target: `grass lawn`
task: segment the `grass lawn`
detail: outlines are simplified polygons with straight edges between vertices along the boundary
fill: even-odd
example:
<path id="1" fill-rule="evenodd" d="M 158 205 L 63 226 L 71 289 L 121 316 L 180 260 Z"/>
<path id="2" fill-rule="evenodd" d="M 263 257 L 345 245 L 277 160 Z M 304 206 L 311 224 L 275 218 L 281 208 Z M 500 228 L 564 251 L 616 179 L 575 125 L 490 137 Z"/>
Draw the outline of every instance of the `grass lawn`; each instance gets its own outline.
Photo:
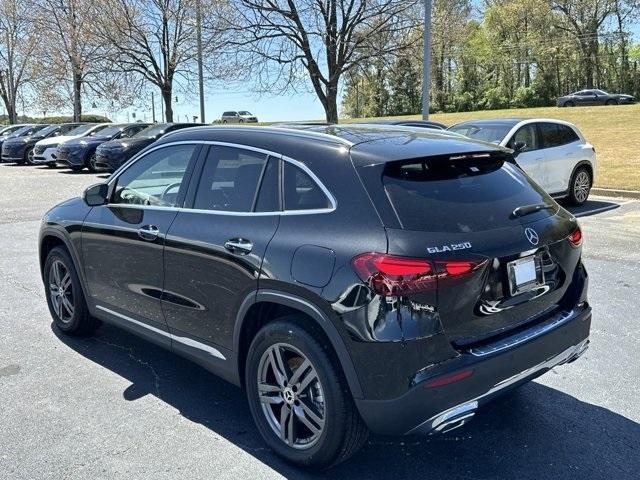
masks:
<path id="1" fill-rule="evenodd" d="M 576 125 L 596 150 L 598 165 L 598 170 L 595 185 L 599 187 L 640 190 L 640 104 L 624 106 L 608 106 L 565 108 L 550 107 L 436 114 L 430 115 L 430 119 L 449 125 L 471 119 L 500 117 L 553 118 L 568 121 Z M 418 119 L 419 115 L 405 117 L 392 117 Z M 355 121 L 365 121 L 368 119 L 356 119 Z"/>

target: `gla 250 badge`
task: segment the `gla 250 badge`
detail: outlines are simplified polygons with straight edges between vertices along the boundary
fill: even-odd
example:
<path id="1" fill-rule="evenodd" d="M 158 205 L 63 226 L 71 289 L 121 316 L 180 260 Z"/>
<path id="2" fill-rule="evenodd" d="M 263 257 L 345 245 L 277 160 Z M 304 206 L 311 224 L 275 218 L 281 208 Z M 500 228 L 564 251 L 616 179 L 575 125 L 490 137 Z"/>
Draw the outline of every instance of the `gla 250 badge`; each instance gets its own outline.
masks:
<path id="1" fill-rule="evenodd" d="M 459 243 L 452 244 L 439 246 L 427 247 L 427 252 L 431 254 L 436 253 L 440 253 L 461 250 L 468 249 L 472 248 L 472 244 L 469 242 L 463 242 Z"/>

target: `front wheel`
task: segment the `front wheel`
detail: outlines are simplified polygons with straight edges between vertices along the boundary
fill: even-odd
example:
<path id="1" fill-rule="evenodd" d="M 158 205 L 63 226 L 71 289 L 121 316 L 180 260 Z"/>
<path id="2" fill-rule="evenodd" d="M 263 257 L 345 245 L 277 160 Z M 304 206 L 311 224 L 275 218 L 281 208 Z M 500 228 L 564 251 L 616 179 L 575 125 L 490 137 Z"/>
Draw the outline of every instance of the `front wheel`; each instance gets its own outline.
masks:
<path id="1" fill-rule="evenodd" d="M 579 167 L 574 173 L 571 180 L 569 191 L 570 202 L 574 205 L 578 206 L 584 204 L 588 198 L 592 184 L 592 178 L 590 173 L 586 167 Z"/>
<path id="2" fill-rule="evenodd" d="M 93 151 L 90 155 L 87 162 L 87 167 L 90 172 L 94 173 L 97 171 L 96 166 L 96 151 Z"/>
<path id="3" fill-rule="evenodd" d="M 34 155 L 34 148 L 28 148 L 25 154 L 25 160 L 28 165 L 34 165 L 34 159 L 33 161 Z"/>
<path id="4" fill-rule="evenodd" d="M 92 333 L 100 323 L 90 315 L 75 266 L 69 254 L 64 248 L 56 247 L 48 255 L 44 267 L 44 280 L 46 292 L 46 298 L 50 313 L 56 326 L 65 333 L 72 335 L 82 335 Z"/>
<path id="5" fill-rule="evenodd" d="M 563 105 L 566 107 L 574 107 L 575 105 L 576 104 L 572 101 L 568 101 Z"/>
<path id="6" fill-rule="evenodd" d="M 618 105 L 618 102 L 615 100 L 611 99 L 606 101 L 605 105 L 610 106 L 614 105 Z"/>
<path id="7" fill-rule="evenodd" d="M 294 315 L 269 324 L 259 331 L 250 346 L 247 358 L 245 381 L 247 394 L 252 415 L 265 442 L 280 456 L 292 463 L 307 468 L 320 469 L 327 468 L 347 459 L 363 445 L 368 435 L 368 431 L 358 413 L 338 366 L 323 339 L 301 328 Z"/>

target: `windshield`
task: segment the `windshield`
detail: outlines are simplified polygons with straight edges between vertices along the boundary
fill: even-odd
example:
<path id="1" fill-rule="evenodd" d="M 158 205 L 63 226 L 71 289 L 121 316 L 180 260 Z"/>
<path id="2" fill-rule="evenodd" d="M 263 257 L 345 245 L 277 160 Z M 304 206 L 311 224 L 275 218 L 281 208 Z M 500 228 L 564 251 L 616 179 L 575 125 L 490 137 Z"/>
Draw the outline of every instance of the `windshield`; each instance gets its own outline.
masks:
<path id="1" fill-rule="evenodd" d="M 82 125 L 78 126 L 67 133 L 66 135 L 73 136 L 79 135 L 83 135 L 88 132 L 93 128 L 95 128 L 95 124 L 85 124 L 87 125 Z"/>
<path id="2" fill-rule="evenodd" d="M 155 124 L 157 125 L 152 125 L 142 130 L 132 137 L 134 138 L 150 138 L 162 133 L 166 130 L 169 124 Z"/>
<path id="3" fill-rule="evenodd" d="M 489 124 L 481 123 L 477 124 L 467 123 L 456 125 L 449 128 L 450 131 L 475 139 L 487 142 L 498 144 L 504 139 L 513 126 L 509 124 Z"/>
<path id="4" fill-rule="evenodd" d="M 30 135 L 44 127 L 45 126 L 35 125 L 27 125 L 17 130 L 10 135 L 12 137 L 18 137 Z"/>
<path id="5" fill-rule="evenodd" d="M 242 115 L 246 116 L 250 116 L 252 115 L 251 112 L 247 111 L 240 111 L 239 114 Z"/>
<path id="6" fill-rule="evenodd" d="M 122 132 L 123 126 L 119 125 L 114 125 L 103 128 L 96 132 L 92 132 L 91 136 L 95 137 L 104 138 L 110 138 Z"/>
<path id="7" fill-rule="evenodd" d="M 45 137 L 50 134 L 60 129 L 60 125 L 52 125 L 42 129 L 37 132 L 38 136 L 42 136 Z"/>
<path id="8" fill-rule="evenodd" d="M 20 129 L 24 127 L 16 126 L 12 126 L 10 127 L 4 128 L 1 133 L 2 136 L 8 136 Z"/>

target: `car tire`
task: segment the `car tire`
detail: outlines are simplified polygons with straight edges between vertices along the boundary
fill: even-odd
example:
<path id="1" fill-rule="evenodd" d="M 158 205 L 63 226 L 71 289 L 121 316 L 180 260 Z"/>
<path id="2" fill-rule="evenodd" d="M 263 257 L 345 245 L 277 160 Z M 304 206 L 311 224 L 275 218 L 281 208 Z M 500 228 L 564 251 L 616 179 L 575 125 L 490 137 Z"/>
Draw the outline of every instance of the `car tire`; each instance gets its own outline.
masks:
<path id="1" fill-rule="evenodd" d="M 96 166 L 95 168 L 96 156 L 96 151 L 94 150 L 89 156 L 87 160 L 87 166 L 88 170 L 92 173 L 96 173 L 97 171 Z"/>
<path id="2" fill-rule="evenodd" d="M 311 469 L 324 469 L 348 459 L 363 445 L 368 436 L 368 430 L 357 410 L 335 356 L 326 341 L 321 336 L 299 326 L 307 319 L 292 315 L 280 319 L 263 327 L 255 336 L 248 350 L 245 372 L 245 386 L 252 416 L 264 440 L 273 451 L 287 461 L 301 467 Z M 280 373 L 284 367 L 285 376 L 277 377 L 276 368 Z"/>
<path id="3" fill-rule="evenodd" d="M 48 166 L 46 167 L 52 168 L 56 168 L 57 166 L 55 162 L 51 162 L 46 164 Z"/>
<path id="4" fill-rule="evenodd" d="M 30 165 L 34 165 L 33 159 L 34 153 L 34 148 L 32 147 L 28 148 L 27 149 L 24 156 L 25 162 L 26 164 Z"/>
<path id="5" fill-rule="evenodd" d="M 99 321 L 90 315 L 88 309 L 80 281 L 74 264 L 67 250 L 62 247 L 55 247 L 49 253 L 45 262 L 43 275 L 47 302 L 50 313 L 57 328 L 66 334 L 79 336 L 90 334 L 100 325 Z"/>
<path id="6" fill-rule="evenodd" d="M 222 122 L 223 124 L 227 124 L 227 120 L 222 120 Z"/>
<path id="7" fill-rule="evenodd" d="M 616 100 L 612 99 L 605 101 L 605 105 L 610 106 L 614 105 L 618 105 L 618 102 Z"/>
<path id="8" fill-rule="evenodd" d="M 564 107 L 574 107 L 575 105 L 576 104 L 572 101 L 568 101 L 564 103 Z"/>
<path id="9" fill-rule="evenodd" d="M 69 167 L 72 171 L 77 172 L 81 172 L 84 168 L 84 166 L 81 166 L 73 165 Z"/>
<path id="10" fill-rule="evenodd" d="M 569 187 L 569 199 L 571 203 L 576 206 L 582 205 L 587 201 L 592 185 L 592 175 L 586 167 L 582 166 L 576 169 L 572 175 Z"/>

